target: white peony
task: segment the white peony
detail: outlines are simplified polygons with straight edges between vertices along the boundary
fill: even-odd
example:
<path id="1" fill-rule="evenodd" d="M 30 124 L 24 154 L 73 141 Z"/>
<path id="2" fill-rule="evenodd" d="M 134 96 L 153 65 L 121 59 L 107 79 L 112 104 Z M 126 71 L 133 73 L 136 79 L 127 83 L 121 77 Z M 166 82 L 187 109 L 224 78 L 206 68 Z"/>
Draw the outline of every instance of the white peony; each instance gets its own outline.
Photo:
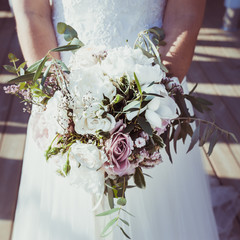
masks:
<path id="1" fill-rule="evenodd" d="M 83 166 L 92 170 L 96 170 L 100 168 L 102 168 L 101 167 L 106 160 L 107 162 L 107 157 L 104 152 L 97 148 L 95 145 L 91 144 L 86 144 L 82 143 L 79 141 L 78 141 L 72 145 L 71 148 L 70 157 L 71 161 L 74 160 L 78 162 Z"/>
<path id="2" fill-rule="evenodd" d="M 70 61 L 70 65 L 69 67 L 73 70 L 80 69 L 78 68 L 85 67 L 91 67 L 94 65 L 98 64 L 100 59 L 104 58 L 107 55 L 106 48 L 105 46 L 83 46 L 71 56 Z"/>
<path id="3" fill-rule="evenodd" d="M 99 102 L 100 102 L 104 99 L 104 95 L 110 99 L 111 101 L 116 94 L 116 89 L 113 85 L 109 78 L 104 75 L 101 68 L 99 64 L 98 64 L 88 68 L 83 67 L 72 71 L 69 76 L 69 90 L 73 98 L 75 107 L 78 107 L 83 106 L 82 97 L 89 93 Z"/>
<path id="4" fill-rule="evenodd" d="M 116 122 L 114 117 L 110 114 L 106 114 L 108 115 L 104 118 L 95 116 L 96 117 L 88 117 L 86 118 L 82 116 L 74 119 L 75 127 L 75 131 L 79 134 L 96 134 L 96 131 L 100 130 L 104 132 L 108 132 L 112 130 L 115 126 Z"/>
<path id="5" fill-rule="evenodd" d="M 108 55 L 104 61 L 101 64 L 103 70 L 107 75 L 116 80 L 120 78 L 125 75 L 129 76 L 134 81 L 134 71 L 138 78 L 141 85 L 146 83 L 150 83 L 154 81 L 159 82 L 166 74 L 161 70 L 159 65 L 152 66 L 154 59 L 148 57 L 144 55 L 140 49 L 133 49 L 128 46 L 124 46 L 126 47 L 121 47 L 112 49 L 108 51 Z"/>

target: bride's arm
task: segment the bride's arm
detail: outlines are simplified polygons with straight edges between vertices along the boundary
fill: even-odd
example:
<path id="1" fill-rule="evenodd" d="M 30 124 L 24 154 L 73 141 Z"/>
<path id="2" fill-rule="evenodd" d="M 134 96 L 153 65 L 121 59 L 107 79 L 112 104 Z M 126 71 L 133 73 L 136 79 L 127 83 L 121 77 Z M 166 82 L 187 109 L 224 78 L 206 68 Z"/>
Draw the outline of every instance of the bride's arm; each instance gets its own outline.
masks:
<path id="1" fill-rule="evenodd" d="M 28 65 L 32 65 L 31 64 L 45 56 L 48 51 L 49 50 L 56 47 L 57 43 L 54 30 L 52 23 L 51 12 L 51 7 L 48 0 L 13 0 L 13 7 L 17 25 L 17 30 L 20 43 L 23 54 L 26 61 Z M 54 57 L 59 57 L 57 53 Z"/>
<path id="2" fill-rule="evenodd" d="M 166 46 L 160 48 L 160 52 L 164 61 L 164 63 L 168 68 L 171 74 L 178 77 L 181 81 L 186 74 L 190 66 L 198 33 L 201 26 L 202 21 L 204 13 L 205 4 L 205 0 L 167 0 L 167 4 L 163 21 L 163 27 L 166 34 L 165 40 L 167 44 Z"/>

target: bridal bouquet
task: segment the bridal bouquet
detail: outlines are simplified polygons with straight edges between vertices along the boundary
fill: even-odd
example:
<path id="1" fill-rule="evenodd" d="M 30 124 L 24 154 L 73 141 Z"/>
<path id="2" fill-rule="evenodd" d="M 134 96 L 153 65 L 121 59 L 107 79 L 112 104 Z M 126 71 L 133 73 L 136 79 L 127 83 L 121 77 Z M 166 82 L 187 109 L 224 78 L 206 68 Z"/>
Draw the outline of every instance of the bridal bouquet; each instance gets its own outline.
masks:
<path id="1" fill-rule="evenodd" d="M 110 209 L 97 216 L 104 216 L 118 212 L 117 216 L 112 219 L 103 230 L 102 236 L 107 235 L 111 227 L 118 225 L 125 236 L 129 237 L 118 222 L 128 225 L 127 221 L 119 217 L 120 211 L 125 211 L 123 207 L 127 202 L 125 195 L 126 190 L 136 186 L 142 188 L 146 187 L 144 169 L 152 168 L 164 161 L 160 155 L 165 148 L 171 162 L 170 142 L 172 142 L 176 152 L 176 145 L 179 140 L 185 141 L 187 135 L 191 137 L 191 141 L 188 151 L 200 140 L 200 146 L 210 139 L 209 153 L 210 155 L 220 133 L 235 137 L 231 133 L 219 128 L 213 123 L 197 118 L 189 112 L 186 101 L 190 101 L 195 108 L 200 111 L 208 110 L 211 103 L 204 99 L 192 95 L 193 90 L 188 95 L 184 93 L 181 85 L 176 77 L 167 77 L 167 68 L 162 64 L 156 45 L 164 44 L 163 40 L 164 36 L 162 29 L 154 28 L 141 32 L 138 37 L 133 48 L 128 46 L 110 49 L 103 46 L 85 46 L 79 39 L 74 29 L 63 23 L 58 23 L 58 30 L 69 43 L 66 45 L 52 50 L 42 59 L 26 69 L 24 63 L 16 67 L 17 58 L 13 54 L 9 54 L 9 58 L 14 66 L 4 66 L 8 71 L 18 73 L 18 77 L 9 82 L 10 86 L 5 87 L 5 91 L 22 97 L 26 105 L 25 110 L 29 111 L 28 103 L 34 104 L 32 117 L 35 118 L 33 127 L 34 137 L 40 146 L 46 150 L 46 160 L 51 163 L 58 174 L 64 177 L 72 184 L 82 186 L 89 192 L 96 195 L 99 203 L 105 193 L 108 197 Z M 68 67 L 61 61 L 50 56 L 53 51 L 72 51 L 70 62 Z M 192 124 L 194 120 L 198 124 L 193 132 Z M 129 180 L 133 178 L 135 185 L 129 185 Z M 200 126 L 204 131 L 200 136 Z"/>

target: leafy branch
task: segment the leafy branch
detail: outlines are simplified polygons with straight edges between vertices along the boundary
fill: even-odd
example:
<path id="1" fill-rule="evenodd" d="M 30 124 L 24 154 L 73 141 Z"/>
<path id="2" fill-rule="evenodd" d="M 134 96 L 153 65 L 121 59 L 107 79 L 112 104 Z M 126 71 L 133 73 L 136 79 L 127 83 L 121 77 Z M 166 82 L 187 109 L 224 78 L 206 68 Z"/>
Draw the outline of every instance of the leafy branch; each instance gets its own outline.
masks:
<path id="1" fill-rule="evenodd" d="M 203 146 L 209 139 L 210 142 L 208 151 L 208 155 L 212 155 L 211 154 L 215 145 L 216 144 L 220 134 L 226 135 L 227 139 L 231 138 L 236 142 L 238 142 L 236 136 L 232 133 L 220 127 L 214 122 L 212 122 L 198 118 L 194 117 L 179 117 L 175 120 L 180 122 L 175 130 L 173 125 L 173 132 L 172 137 L 174 141 L 174 148 L 176 152 L 176 141 L 186 136 L 181 133 L 183 132 L 187 134 L 191 137 L 191 141 L 188 149 L 187 152 L 191 151 L 195 145 L 199 140 L 199 146 Z M 198 124 L 196 127 L 194 131 L 188 129 L 190 128 L 192 129 L 189 123 L 193 122 L 194 121 L 198 122 Z M 204 130 L 202 136 L 200 133 L 200 128 L 201 124 L 205 124 L 207 125 Z M 182 120 L 184 124 L 185 122 L 185 125 L 182 124 Z"/>

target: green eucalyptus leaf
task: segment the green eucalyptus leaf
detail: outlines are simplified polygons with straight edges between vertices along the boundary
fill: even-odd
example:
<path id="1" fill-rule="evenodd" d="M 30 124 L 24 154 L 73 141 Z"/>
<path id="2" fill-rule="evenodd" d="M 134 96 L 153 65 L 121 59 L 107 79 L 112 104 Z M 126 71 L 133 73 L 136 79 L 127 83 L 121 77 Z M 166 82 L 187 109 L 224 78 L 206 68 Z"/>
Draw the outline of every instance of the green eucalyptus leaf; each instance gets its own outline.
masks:
<path id="1" fill-rule="evenodd" d="M 133 101 L 126 105 L 123 109 L 124 113 L 125 112 L 132 108 L 137 106 L 137 104 L 140 108 L 140 102 L 135 100 L 136 101 Z"/>
<path id="2" fill-rule="evenodd" d="M 33 78 L 33 82 L 36 82 L 39 77 L 40 79 L 41 74 L 47 60 L 49 59 L 48 56 L 45 56 L 42 60 L 37 69 L 35 73 Z"/>
<path id="3" fill-rule="evenodd" d="M 78 35 L 75 29 L 74 30 L 71 26 L 67 25 L 66 24 L 66 28 L 64 32 L 64 39 L 68 42 L 72 41 L 74 38 L 78 38 Z"/>
<path id="4" fill-rule="evenodd" d="M 135 216 L 123 208 L 121 210 L 128 214 L 129 215 L 133 217 L 135 217 Z"/>
<path id="5" fill-rule="evenodd" d="M 143 130 L 145 132 L 150 136 L 152 136 L 153 132 L 153 130 L 151 126 L 146 120 L 144 117 L 139 116 L 138 118 L 138 122 L 140 126 Z"/>
<path id="6" fill-rule="evenodd" d="M 12 53 L 9 53 L 8 56 L 8 60 L 9 58 L 10 62 L 16 62 L 20 60 Z"/>
<path id="7" fill-rule="evenodd" d="M 43 74 L 41 82 L 41 85 L 44 86 L 44 84 L 48 75 L 49 75 L 49 72 L 52 65 L 52 62 L 51 62 L 46 69 Z"/>
<path id="8" fill-rule="evenodd" d="M 15 69 L 16 68 L 10 65 L 3 65 L 4 69 L 9 72 L 12 73 L 16 74 L 17 72 L 17 70 Z"/>
<path id="9" fill-rule="evenodd" d="M 209 125 L 208 124 L 205 128 L 203 133 L 201 137 L 199 142 L 199 146 L 203 146 L 206 142 L 211 133 L 211 129 Z"/>
<path id="10" fill-rule="evenodd" d="M 9 84 L 14 84 L 24 82 L 32 81 L 34 76 L 34 73 L 28 73 L 30 74 L 26 74 L 22 76 L 19 76 L 7 82 Z"/>
<path id="11" fill-rule="evenodd" d="M 104 235 L 110 227 L 111 227 L 117 222 L 118 218 L 117 216 L 116 218 L 112 219 L 104 228 L 101 234 L 101 237 L 105 236 Z"/>
<path id="12" fill-rule="evenodd" d="M 174 138 L 173 136 L 174 144 L 174 149 L 177 154 L 177 143 L 179 136 L 181 132 L 181 124 L 178 124 L 178 125 L 174 133 Z"/>
<path id="13" fill-rule="evenodd" d="M 127 126 L 123 131 L 123 133 L 130 133 L 135 127 L 135 125 L 136 124 L 132 123 L 128 125 Z"/>
<path id="14" fill-rule="evenodd" d="M 165 96 L 159 95 L 161 94 L 149 93 L 145 93 L 142 95 L 147 96 L 153 96 L 163 98 Z"/>
<path id="15" fill-rule="evenodd" d="M 189 147 L 187 151 L 187 152 L 191 151 L 199 139 L 200 133 L 200 125 L 198 125 L 193 133 L 191 140 L 191 142 Z"/>
<path id="16" fill-rule="evenodd" d="M 82 47 L 83 45 L 84 47 L 84 43 L 82 42 L 77 38 L 73 38 L 72 42 L 71 40 L 71 45 L 78 45 Z"/>
<path id="17" fill-rule="evenodd" d="M 56 52 L 71 51 L 76 50 L 82 47 L 78 45 L 65 45 L 63 46 L 62 46 L 52 49 L 51 52 Z"/>
<path id="18" fill-rule="evenodd" d="M 111 230 L 107 233 L 100 236 L 103 238 L 105 238 L 113 232 L 113 227 L 112 230 Z"/>
<path id="19" fill-rule="evenodd" d="M 121 218 L 119 218 L 125 225 L 129 226 L 129 223 L 125 220 Z"/>
<path id="20" fill-rule="evenodd" d="M 165 37 L 165 33 L 163 28 L 160 28 L 155 26 L 155 27 L 150 28 L 148 31 L 158 37 L 159 41 L 162 41 Z"/>
<path id="21" fill-rule="evenodd" d="M 117 204 L 121 206 L 125 206 L 127 202 L 128 201 L 124 198 L 122 197 L 117 200 Z"/>
<path id="22" fill-rule="evenodd" d="M 63 167 L 63 173 L 64 171 L 65 175 L 68 175 L 69 171 L 70 173 L 71 167 L 69 163 L 69 161 L 68 159 Z"/>
<path id="23" fill-rule="evenodd" d="M 142 94 L 142 90 L 138 79 L 134 71 L 134 76 L 135 82 L 137 86 L 138 90 L 140 94 L 141 96 Z"/>
<path id="24" fill-rule="evenodd" d="M 218 132 L 216 129 L 211 136 L 210 139 L 210 143 L 208 151 L 208 152 L 209 157 L 212 153 L 213 149 L 217 142 L 218 138 Z"/>
<path id="25" fill-rule="evenodd" d="M 120 208 L 113 208 L 111 209 L 96 215 L 97 216 L 104 216 L 109 215 L 115 212 L 119 211 Z"/>
<path id="26" fill-rule="evenodd" d="M 64 72 L 69 74 L 70 72 L 69 68 L 65 65 L 65 63 L 60 60 L 56 60 L 57 62 L 61 67 L 63 71 Z"/>
<path id="27" fill-rule="evenodd" d="M 198 83 L 196 83 L 189 93 L 188 95 L 191 95 L 196 89 L 198 85 Z"/>
<path id="28" fill-rule="evenodd" d="M 26 70 L 27 72 L 31 73 L 36 71 L 41 63 L 43 59 L 41 59 L 39 60 L 33 64 L 29 66 Z"/>
<path id="29" fill-rule="evenodd" d="M 127 234 L 122 227 L 119 226 L 120 229 L 125 236 L 126 237 L 129 239 L 131 239 Z"/>
<path id="30" fill-rule="evenodd" d="M 112 104 L 116 104 L 120 102 L 125 99 L 124 96 L 123 96 L 119 94 L 117 94 L 111 103 Z"/>
<path id="31" fill-rule="evenodd" d="M 148 174 L 144 173 L 143 174 L 143 175 L 149 177 L 150 178 L 154 178 Z"/>
<path id="32" fill-rule="evenodd" d="M 170 127 L 169 129 L 168 127 L 167 132 L 165 132 L 166 138 L 165 143 L 166 147 L 165 145 L 165 150 L 168 155 L 170 162 L 173 163 L 172 156 L 171 156 L 170 141 Z"/>
<path id="33" fill-rule="evenodd" d="M 143 48 L 141 46 L 137 46 L 137 48 L 141 49 L 141 50 L 145 56 L 147 56 L 149 58 L 155 58 L 155 56 L 147 51 Z"/>
<path id="34" fill-rule="evenodd" d="M 64 34 L 65 31 L 67 26 L 66 24 L 62 22 L 58 22 L 57 27 L 57 32 L 60 34 Z"/>
<path id="35" fill-rule="evenodd" d="M 109 205 L 112 210 L 114 207 L 114 198 L 113 191 L 111 185 L 111 181 L 112 180 L 108 179 L 106 181 L 107 190 L 108 198 Z"/>
<path id="36" fill-rule="evenodd" d="M 21 63 L 18 67 L 18 71 L 19 70 L 22 68 L 23 70 L 26 65 L 26 62 Z"/>
<path id="37" fill-rule="evenodd" d="M 144 176 L 140 167 L 137 167 L 134 174 L 134 183 L 135 183 L 137 187 L 141 188 L 145 188 L 146 186 L 146 184 Z"/>

